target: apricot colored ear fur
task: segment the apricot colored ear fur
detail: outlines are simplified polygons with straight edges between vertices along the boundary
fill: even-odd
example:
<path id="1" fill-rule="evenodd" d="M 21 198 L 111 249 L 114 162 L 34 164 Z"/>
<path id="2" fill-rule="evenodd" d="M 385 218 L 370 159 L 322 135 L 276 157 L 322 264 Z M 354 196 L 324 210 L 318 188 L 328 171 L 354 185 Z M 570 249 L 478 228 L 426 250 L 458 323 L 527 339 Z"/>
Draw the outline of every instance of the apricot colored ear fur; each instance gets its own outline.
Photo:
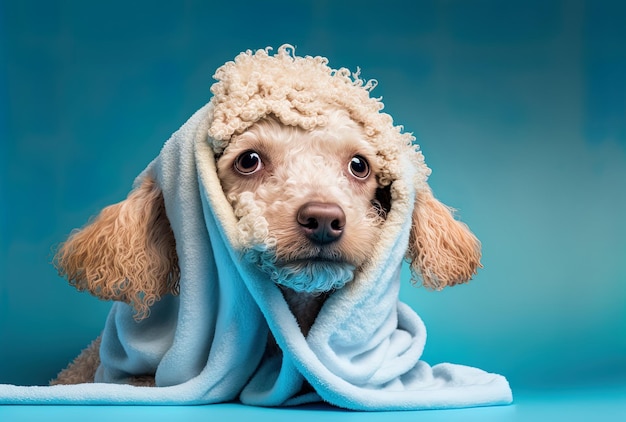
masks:
<path id="1" fill-rule="evenodd" d="M 408 256 L 411 262 L 411 269 L 414 276 L 421 278 L 424 286 L 439 290 L 445 287 L 469 281 L 480 267 L 481 246 L 478 240 L 465 224 L 454 219 L 452 210 L 434 198 L 430 190 L 418 192 L 412 217 L 412 226 L 410 236 Z"/>
<path id="2" fill-rule="evenodd" d="M 85 290 L 102 299 L 123 301 L 132 305 L 137 312 L 135 318 L 139 320 L 145 318 L 149 313 L 149 307 L 167 293 L 177 294 L 180 275 L 175 247 L 175 239 L 166 215 L 162 193 L 154 181 L 146 178 L 141 185 L 131 192 L 126 200 L 106 208 L 85 227 L 72 233 L 66 241 L 61 244 L 55 256 L 54 263 L 60 274 L 79 290 Z"/>

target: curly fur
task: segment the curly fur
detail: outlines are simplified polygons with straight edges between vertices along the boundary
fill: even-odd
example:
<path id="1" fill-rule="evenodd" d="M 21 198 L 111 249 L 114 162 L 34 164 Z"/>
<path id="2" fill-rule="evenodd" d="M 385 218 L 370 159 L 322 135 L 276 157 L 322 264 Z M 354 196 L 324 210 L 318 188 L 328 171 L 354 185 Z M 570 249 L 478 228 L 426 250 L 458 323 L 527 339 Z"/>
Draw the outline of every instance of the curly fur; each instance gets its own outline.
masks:
<path id="1" fill-rule="evenodd" d="M 100 363 L 99 352 L 98 354 L 101 341 L 101 337 L 98 337 L 86 348 L 62 371 L 58 374 L 56 378 L 50 381 L 50 385 L 77 384 L 94 382 L 94 375 Z"/>
<path id="2" fill-rule="evenodd" d="M 454 219 L 452 210 L 434 198 L 430 190 L 418 192 L 413 214 L 413 222 L 410 237 L 408 254 L 415 281 L 417 276 L 422 279 L 424 286 L 440 290 L 445 287 L 469 281 L 480 267 L 481 249 L 481 244 L 465 224 Z"/>
<path id="3" fill-rule="evenodd" d="M 371 97 L 370 92 L 377 84 L 376 80 L 363 81 L 358 70 L 355 74 L 345 68 L 333 69 L 328 66 L 328 59 L 323 57 L 297 57 L 293 46 L 283 44 L 273 56 L 268 48 L 253 52 L 249 50 L 237 56 L 234 61 L 225 64 L 217 70 L 214 77 L 217 81 L 211 88 L 214 111 L 209 133 L 214 151 L 219 154 L 224 150 L 235 135 L 243 133 L 259 120 L 271 115 L 277 118 L 283 125 L 308 130 L 329 125 L 329 115 L 337 109 L 346 111 L 351 119 L 363 128 L 364 135 L 376 151 L 376 163 L 379 168 L 378 177 L 381 185 L 387 185 L 398 178 L 401 169 L 393 165 L 399 155 L 409 155 L 419 170 L 420 183 L 425 181 L 429 171 L 417 146 L 413 144 L 414 138 L 411 133 L 403 133 L 403 126 L 394 126 L 391 116 L 381 111 L 384 106 L 380 98 Z"/>
<path id="4" fill-rule="evenodd" d="M 179 275 L 178 261 L 175 249 L 175 240 L 166 215 L 161 191 L 152 180 L 146 179 L 138 188 L 131 192 L 126 200 L 106 208 L 89 224 L 81 230 L 73 232 L 65 243 L 61 244 L 55 256 L 55 265 L 61 275 L 66 277 L 78 290 L 85 290 L 102 299 L 123 301 L 132 304 L 137 311 L 136 318 L 141 319 L 148 315 L 150 306 L 167 293 L 177 294 Z"/>
<path id="5" fill-rule="evenodd" d="M 50 381 L 50 385 L 63 385 L 70 384 L 93 383 L 95 374 L 100 364 L 99 350 L 101 342 L 101 335 L 86 348 L 64 369 L 58 374 L 56 378 Z M 155 380 L 153 375 L 139 375 L 129 377 L 128 383 L 137 386 L 145 386 L 150 387 L 155 385 Z"/>

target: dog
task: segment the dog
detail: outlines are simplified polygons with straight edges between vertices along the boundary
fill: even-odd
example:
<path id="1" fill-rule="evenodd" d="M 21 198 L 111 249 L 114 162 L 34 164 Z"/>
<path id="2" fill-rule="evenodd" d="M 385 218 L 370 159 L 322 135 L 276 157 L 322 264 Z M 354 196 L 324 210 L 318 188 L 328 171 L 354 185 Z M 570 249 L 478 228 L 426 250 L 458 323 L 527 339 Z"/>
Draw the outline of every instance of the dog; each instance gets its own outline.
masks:
<path id="1" fill-rule="evenodd" d="M 331 295 L 353 281 L 355 275 L 368 261 L 371 248 L 385 228 L 385 222 L 392 205 L 390 185 L 386 183 L 379 151 L 370 143 L 367 128 L 344 107 L 332 103 L 325 108 L 323 123 L 307 126 L 286 123 L 283 117 L 268 113 L 243 130 L 234 132 L 225 147 L 216 153 L 216 168 L 225 196 L 232 206 L 240 230 L 248 241 L 240 258 L 257 265 L 270 280 L 279 286 L 305 337 L 308 333 L 325 300 Z M 151 306 L 166 295 L 179 293 L 180 271 L 175 241 L 160 188 L 153 180 L 147 178 L 123 201 L 106 208 L 85 227 L 72 233 L 56 252 L 55 264 L 61 274 L 80 290 L 86 290 L 102 299 L 127 302 L 135 308 L 137 321 L 149 317 Z M 465 224 L 455 219 L 453 210 L 440 202 L 427 189 L 417 193 L 407 255 L 413 272 L 419 276 L 424 286 L 438 289 L 469 281 L 481 266 L 480 242 Z M 51 384 L 73 384 L 93 381 L 99 363 L 99 337 L 53 380 Z M 154 385 L 154 374 L 136 374 L 131 383 L 137 385 Z M 259 226 L 258 215 L 264 216 Z"/>

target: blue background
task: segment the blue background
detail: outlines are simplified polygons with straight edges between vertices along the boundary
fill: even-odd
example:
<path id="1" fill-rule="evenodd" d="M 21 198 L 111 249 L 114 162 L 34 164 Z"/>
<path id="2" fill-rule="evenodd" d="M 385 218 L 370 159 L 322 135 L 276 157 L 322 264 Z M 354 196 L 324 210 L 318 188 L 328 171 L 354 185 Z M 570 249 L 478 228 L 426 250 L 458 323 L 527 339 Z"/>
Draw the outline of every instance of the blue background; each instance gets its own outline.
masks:
<path id="1" fill-rule="evenodd" d="M 470 284 L 435 293 L 403 283 L 402 298 L 417 310 L 430 330 L 424 358 L 431 363 L 447 361 L 475 366 L 507 376 L 515 392 L 626 384 L 626 61 L 626 3 L 615 1 L 305 1 L 219 2 L 197 1 L 27 1 L 0 1 L 0 383 L 44 384 L 101 330 L 109 305 L 69 287 L 50 264 L 52 247 L 106 205 L 124 199 L 135 176 L 158 154 L 162 144 L 193 112 L 209 100 L 213 71 L 241 51 L 292 43 L 299 55 L 324 55 L 333 67 L 361 68 L 363 77 L 380 81 L 373 95 L 383 96 L 387 112 L 416 136 L 434 173 L 429 181 L 438 199 L 456 208 L 483 243 L 484 268 Z"/>

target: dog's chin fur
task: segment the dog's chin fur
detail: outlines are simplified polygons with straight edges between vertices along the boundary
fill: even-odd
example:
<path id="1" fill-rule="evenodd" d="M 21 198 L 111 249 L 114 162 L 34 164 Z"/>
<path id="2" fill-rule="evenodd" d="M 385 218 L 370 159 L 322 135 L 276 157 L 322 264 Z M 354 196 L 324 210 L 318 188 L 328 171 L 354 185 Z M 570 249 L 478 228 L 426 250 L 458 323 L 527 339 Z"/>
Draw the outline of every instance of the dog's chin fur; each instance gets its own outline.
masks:
<path id="1" fill-rule="evenodd" d="M 304 259 L 278 263 L 276 259 L 276 253 L 272 250 L 258 250 L 252 249 L 244 252 L 244 258 L 258 267 L 275 283 L 288 288 L 296 292 L 315 294 L 325 293 L 342 288 L 354 278 L 355 266 L 345 262 L 320 259 Z"/>

